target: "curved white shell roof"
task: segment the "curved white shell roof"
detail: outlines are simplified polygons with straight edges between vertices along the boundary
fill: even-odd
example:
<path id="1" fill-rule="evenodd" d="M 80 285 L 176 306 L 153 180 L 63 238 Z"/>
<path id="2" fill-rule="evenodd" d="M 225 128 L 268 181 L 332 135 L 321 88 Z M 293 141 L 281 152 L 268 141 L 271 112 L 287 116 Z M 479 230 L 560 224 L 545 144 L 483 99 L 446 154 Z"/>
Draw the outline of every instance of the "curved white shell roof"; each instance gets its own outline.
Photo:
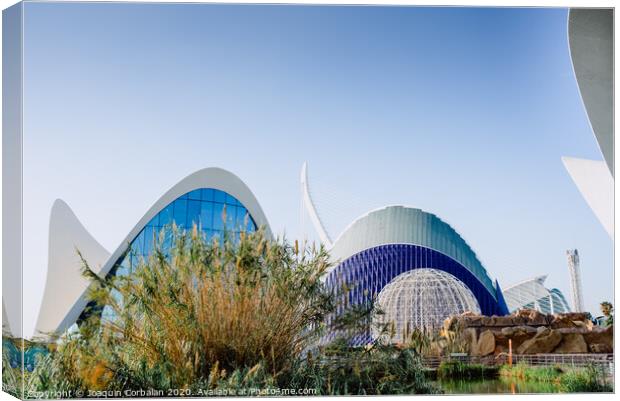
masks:
<path id="1" fill-rule="evenodd" d="M 259 203 L 251 191 L 242 180 L 232 173 L 223 169 L 214 167 L 200 170 L 186 177 L 171 188 L 154 203 L 111 255 L 104 250 L 79 222 L 77 218 L 63 201 L 56 201 L 53 208 L 50 223 L 50 235 L 48 269 L 46 287 L 35 331 L 35 336 L 51 333 L 62 333 L 75 323 L 87 304 L 86 295 L 88 284 L 79 271 L 81 267 L 75 251 L 77 247 L 94 270 L 102 277 L 107 275 L 121 255 L 125 252 L 129 244 L 152 218 L 166 206 L 184 194 L 199 188 L 211 188 L 223 191 L 233 196 L 244 205 L 258 227 L 264 227 L 267 236 L 272 236 L 268 221 Z"/>
<path id="2" fill-rule="evenodd" d="M 459 234 L 448 224 L 433 214 L 425 212 L 420 209 L 403 206 L 387 206 L 368 213 L 358 218 L 347 227 L 338 238 L 331 249 L 331 257 L 335 262 L 339 262 L 367 249 L 386 244 L 413 244 L 433 249 L 446 255 L 457 261 L 470 270 L 491 293 L 495 295 L 495 288 L 492 280 L 474 252 Z"/>
<path id="3" fill-rule="evenodd" d="M 89 285 L 88 280 L 81 275 L 81 262 L 76 252 L 77 248 L 94 271 L 99 272 L 104 264 L 110 258 L 110 253 L 93 238 L 64 201 L 57 199 L 52 206 L 49 229 L 48 266 L 45 288 L 39 313 L 35 328 L 35 336 L 56 332 L 59 327 L 65 327 L 62 323 L 68 316 L 79 315 L 81 310 L 73 310 L 77 301 L 86 291 Z"/>
<path id="4" fill-rule="evenodd" d="M 579 90 L 591 127 L 608 168 L 614 176 L 614 165 L 613 104 L 613 42 L 614 20 L 613 9 L 573 8 L 569 10 L 568 26 L 569 51 Z"/>

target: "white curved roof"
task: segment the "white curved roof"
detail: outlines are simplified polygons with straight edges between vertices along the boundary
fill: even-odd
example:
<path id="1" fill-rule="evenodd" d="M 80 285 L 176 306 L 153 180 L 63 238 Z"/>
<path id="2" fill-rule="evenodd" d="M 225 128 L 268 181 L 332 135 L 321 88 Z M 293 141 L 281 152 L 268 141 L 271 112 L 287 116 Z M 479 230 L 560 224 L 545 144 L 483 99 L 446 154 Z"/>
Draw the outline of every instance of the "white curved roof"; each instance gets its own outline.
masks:
<path id="1" fill-rule="evenodd" d="M 213 167 L 200 170 L 184 178 L 161 196 L 137 223 L 111 255 L 101 247 L 79 222 L 73 213 L 65 203 L 59 200 L 54 205 L 51 216 L 48 273 L 45 292 L 36 328 L 36 334 L 62 333 L 75 323 L 87 304 L 87 291 L 88 283 L 80 273 L 80 263 L 74 250 L 78 248 L 94 270 L 102 277 L 108 274 L 116 262 L 126 250 L 130 243 L 153 217 L 169 204 L 186 193 L 201 188 L 211 188 L 223 191 L 235 197 L 246 208 L 258 227 L 264 227 L 267 237 L 272 236 L 268 221 L 259 203 L 251 191 L 242 180 L 232 173 L 223 169 Z"/>
<path id="2" fill-rule="evenodd" d="M 472 249 L 456 231 L 448 224 L 435 215 L 416 208 L 398 205 L 392 205 L 373 210 L 361 216 L 351 223 L 340 235 L 333 245 L 330 252 L 334 262 L 340 262 L 366 249 L 388 244 L 408 244 L 417 245 L 433 249 L 450 257 L 466 267 L 493 295 L 496 291 L 492 280 Z"/>
<path id="3" fill-rule="evenodd" d="M 587 8 L 574 8 L 569 10 L 568 27 L 569 51 L 577 84 L 591 127 L 608 168 L 612 175 L 614 175 L 613 122 L 613 28 L 614 19 L 613 9 Z"/>
<path id="4" fill-rule="evenodd" d="M 83 257 L 94 271 L 99 272 L 104 264 L 109 259 L 110 253 L 93 238 L 64 201 L 57 199 L 52 206 L 49 227 L 48 265 L 46 281 L 42 302 L 35 328 L 35 336 L 54 333 L 69 315 L 79 314 L 81 310 L 71 313 L 77 301 L 86 291 L 89 285 L 89 281 L 81 275 L 81 262 L 75 250 L 79 249 Z"/>
<path id="5" fill-rule="evenodd" d="M 578 158 L 566 157 L 562 157 L 562 161 L 569 174 L 588 205 L 610 237 L 614 239 L 614 179 L 604 161 L 591 160 Z"/>

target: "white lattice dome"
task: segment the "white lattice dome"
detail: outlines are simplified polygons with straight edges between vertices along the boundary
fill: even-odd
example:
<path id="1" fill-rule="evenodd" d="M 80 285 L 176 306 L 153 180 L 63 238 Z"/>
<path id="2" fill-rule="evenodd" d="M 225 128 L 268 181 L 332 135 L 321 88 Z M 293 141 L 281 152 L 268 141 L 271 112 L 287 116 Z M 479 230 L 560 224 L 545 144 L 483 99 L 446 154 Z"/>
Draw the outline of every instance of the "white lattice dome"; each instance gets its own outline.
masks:
<path id="1" fill-rule="evenodd" d="M 404 342 L 408 334 L 415 328 L 427 331 L 439 329 L 447 317 L 468 311 L 480 313 L 480 307 L 473 293 L 459 280 L 454 276 L 443 271 L 427 268 L 413 270 L 400 274 L 388 283 L 380 292 L 377 301 L 378 307 L 385 313 L 378 316 L 375 326 L 387 323 L 394 324 L 392 342 Z M 378 328 L 374 328 L 375 337 L 379 335 Z"/>

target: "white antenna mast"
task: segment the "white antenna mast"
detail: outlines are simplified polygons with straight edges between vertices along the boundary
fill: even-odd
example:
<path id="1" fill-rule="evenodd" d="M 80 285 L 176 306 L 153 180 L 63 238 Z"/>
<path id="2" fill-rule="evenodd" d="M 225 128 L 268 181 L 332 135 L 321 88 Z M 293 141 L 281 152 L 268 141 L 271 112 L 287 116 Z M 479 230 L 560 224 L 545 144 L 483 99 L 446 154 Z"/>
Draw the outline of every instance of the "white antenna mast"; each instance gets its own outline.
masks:
<path id="1" fill-rule="evenodd" d="M 331 248 L 332 246 L 332 241 L 329 235 L 325 229 L 318 214 L 310 194 L 307 170 L 307 162 L 304 162 L 302 167 L 300 180 L 302 193 L 302 202 L 310 217 L 315 229 L 317 232 L 321 241 L 326 247 Z"/>
<path id="2" fill-rule="evenodd" d="M 572 250 L 568 250 L 566 251 L 568 262 L 568 267 L 570 276 L 571 292 L 574 312 L 583 312 L 582 284 L 581 279 L 579 255 L 577 249 Z"/>

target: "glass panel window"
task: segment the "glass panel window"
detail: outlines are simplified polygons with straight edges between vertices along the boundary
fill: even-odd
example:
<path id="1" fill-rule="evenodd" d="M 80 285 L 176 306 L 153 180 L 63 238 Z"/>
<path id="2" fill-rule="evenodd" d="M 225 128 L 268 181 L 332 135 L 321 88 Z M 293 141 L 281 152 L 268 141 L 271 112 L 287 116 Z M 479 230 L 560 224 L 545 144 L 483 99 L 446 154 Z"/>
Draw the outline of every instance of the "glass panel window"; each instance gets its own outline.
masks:
<path id="1" fill-rule="evenodd" d="M 235 231 L 236 228 L 237 230 L 236 221 L 236 209 L 237 207 L 233 205 L 227 204 L 226 207 L 226 229 L 229 230 Z"/>
<path id="2" fill-rule="evenodd" d="M 212 202 L 203 202 L 200 218 L 201 226 L 203 230 L 213 228 L 213 223 L 214 203 Z"/>
<path id="3" fill-rule="evenodd" d="M 222 230 L 224 227 L 224 213 L 223 215 L 224 209 L 224 204 L 215 203 L 214 205 L 213 203 L 213 229 L 218 230 Z"/>
<path id="4" fill-rule="evenodd" d="M 194 200 L 189 200 L 188 202 L 187 221 L 188 227 L 193 227 L 193 225 L 200 225 L 199 217 L 201 212 L 202 202 Z"/>
<path id="5" fill-rule="evenodd" d="M 212 202 L 214 199 L 214 191 L 216 190 L 209 188 L 205 189 L 202 189 L 201 195 L 201 199 L 204 201 L 207 201 Z"/>
<path id="6" fill-rule="evenodd" d="M 159 222 L 158 227 L 162 227 L 162 226 L 170 224 L 172 220 L 173 206 L 173 204 L 171 204 L 167 206 L 159 213 Z"/>
<path id="7" fill-rule="evenodd" d="M 226 197 L 226 193 L 222 191 L 216 190 L 214 192 L 214 201 L 220 203 L 225 203 Z"/>
<path id="8" fill-rule="evenodd" d="M 143 254 L 145 258 L 151 253 L 153 249 L 154 241 L 153 227 L 151 226 L 147 226 L 144 230 L 144 247 Z"/>
<path id="9" fill-rule="evenodd" d="M 193 200 L 201 200 L 201 189 L 197 189 L 188 193 L 188 199 Z"/>
<path id="10" fill-rule="evenodd" d="M 140 255 L 143 253 L 144 243 L 144 231 L 143 229 L 140 233 L 132 243 L 132 247 L 135 253 Z"/>
<path id="11" fill-rule="evenodd" d="M 226 194 L 226 203 L 232 205 L 237 205 L 239 204 L 236 198 L 228 194 Z"/>
<path id="12" fill-rule="evenodd" d="M 243 231 L 245 226 L 244 222 L 245 210 L 243 207 L 237 206 L 235 208 L 235 215 L 234 230 L 237 231 Z"/>
<path id="13" fill-rule="evenodd" d="M 177 226 L 182 227 L 187 227 L 187 219 L 188 215 L 187 210 L 187 205 L 188 201 L 183 199 L 179 199 L 174 202 L 174 221 Z"/>

